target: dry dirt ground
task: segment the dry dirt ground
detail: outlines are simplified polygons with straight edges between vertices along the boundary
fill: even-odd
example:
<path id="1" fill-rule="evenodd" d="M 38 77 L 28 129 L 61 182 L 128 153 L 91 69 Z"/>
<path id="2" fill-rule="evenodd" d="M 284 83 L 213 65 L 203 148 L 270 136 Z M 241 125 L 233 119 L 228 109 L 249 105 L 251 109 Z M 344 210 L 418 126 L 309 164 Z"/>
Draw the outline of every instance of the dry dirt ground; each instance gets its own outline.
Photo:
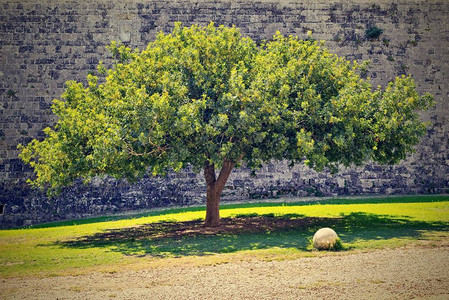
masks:
<path id="1" fill-rule="evenodd" d="M 393 249 L 376 250 L 367 252 L 355 251 L 325 254 L 314 257 L 306 257 L 293 260 L 267 261 L 254 258 L 242 261 L 215 265 L 164 265 L 141 270 L 123 270 L 112 273 L 94 272 L 82 275 L 39 278 L 1 279 L 0 299 L 449 299 L 449 241 L 423 244 Z"/>

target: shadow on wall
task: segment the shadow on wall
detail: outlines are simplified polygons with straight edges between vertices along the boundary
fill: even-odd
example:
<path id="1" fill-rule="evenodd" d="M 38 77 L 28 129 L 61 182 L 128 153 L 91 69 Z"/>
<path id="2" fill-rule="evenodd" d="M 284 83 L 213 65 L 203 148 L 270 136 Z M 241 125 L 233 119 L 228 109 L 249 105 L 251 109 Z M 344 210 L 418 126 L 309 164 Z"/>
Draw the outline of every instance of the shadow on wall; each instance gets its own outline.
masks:
<path id="1" fill-rule="evenodd" d="M 447 231 L 449 224 L 441 222 L 425 222 L 380 215 L 361 213 L 352 213 L 338 218 L 316 218 L 293 214 L 277 217 L 272 214 L 264 215 L 245 215 L 222 219 L 222 226 L 215 228 L 203 228 L 203 220 L 198 220 L 186 222 L 165 222 L 149 224 L 137 227 L 109 230 L 74 240 L 56 243 L 61 247 L 84 249 L 89 248 L 105 248 L 110 251 L 119 252 L 125 255 L 163 257 L 174 257 L 194 255 L 206 255 L 235 252 L 245 250 L 266 249 L 274 247 L 307 250 L 310 239 L 316 230 L 323 227 L 331 227 L 335 229 L 344 243 L 350 244 L 356 242 L 374 240 L 386 240 L 396 238 L 421 238 L 424 230 Z"/>

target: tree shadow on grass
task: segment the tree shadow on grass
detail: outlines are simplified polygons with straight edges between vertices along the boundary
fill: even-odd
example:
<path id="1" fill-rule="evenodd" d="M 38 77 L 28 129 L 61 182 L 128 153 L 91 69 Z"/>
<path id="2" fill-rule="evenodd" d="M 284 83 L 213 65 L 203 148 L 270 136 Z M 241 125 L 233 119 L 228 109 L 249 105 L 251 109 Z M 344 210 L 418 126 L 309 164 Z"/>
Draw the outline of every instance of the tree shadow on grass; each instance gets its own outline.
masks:
<path id="1" fill-rule="evenodd" d="M 244 250 L 265 249 L 274 247 L 306 250 L 310 239 L 316 230 L 323 227 L 331 227 L 338 233 L 344 243 L 350 243 L 362 240 L 386 240 L 394 238 L 421 238 L 424 230 L 445 231 L 449 229 L 448 224 L 441 222 L 424 222 L 388 216 L 363 213 L 352 213 L 338 218 L 325 218 L 307 217 L 295 214 L 276 216 L 272 214 L 264 215 L 242 215 L 231 218 L 223 218 L 221 226 L 213 228 L 204 228 L 202 220 L 197 220 L 185 222 L 167 222 L 153 223 L 131 228 L 113 229 L 72 240 L 56 243 L 62 247 L 82 249 L 91 248 L 104 248 L 127 255 L 140 256 L 171 257 L 194 255 L 204 255 L 234 252 Z"/>

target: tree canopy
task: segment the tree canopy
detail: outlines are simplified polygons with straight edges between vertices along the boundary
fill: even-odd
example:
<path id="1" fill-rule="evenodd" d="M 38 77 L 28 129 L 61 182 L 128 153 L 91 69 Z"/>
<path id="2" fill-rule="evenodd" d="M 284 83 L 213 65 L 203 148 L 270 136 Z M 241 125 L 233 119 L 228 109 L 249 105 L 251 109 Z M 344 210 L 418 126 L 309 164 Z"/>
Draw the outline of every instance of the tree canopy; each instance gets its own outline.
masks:
<path id="1" fill-rule="evenodd" d="M 88 75 L 86 85 L 70 80 L 60 100 L 54 100 L 52 110 L 60 118 L 54 127 L 45 129 L 46 138 L 40 141 L 36 140 L 25 146 L 20 146 L 20 157 L 34 168 L 36 176 L 30 183 L 53 190 L 70 184 L 77 178 L 88 179 L 105 174 L 134 181 L 149 172 L 155 175 L 192 166 L 196 171 L 204 170 L 208 191 L 208 200 L 214 197 L 217 211 L 221 191 L 232 169 L 241 164 L 255 168 L 270 160 L 287 160 L 293 164 L 301 162 L 319 171 L 327 167 L 337 171 L 339 165 L 359 165 L 368 161 L 390 164 L 403 160 L 426 130 L 426 124 L 420 121 L 417 111 L 426 109 L 434 102 L 431 94 L 419 95 L 412 78 L 403 76 L 395 79 L 384 88 L 374 87 L 358 74 L 363 65 L 348 61 L 329 52 L 321 43 L 312 39 L 302 40 L 293 36 L 285 37 L 278 33 L 272 39 L 258 45 L 248 37 L 243 37 L 237 28 L 217 27 L 212 23 L 205 27 L 198 26 L 184 27 L 178 22 L 170 34 L 161 33 L 144 50 L 132 49 L 114 42 L 109 47 L 116 61 L 110 69 L 99 63 L 99 76 Z M 215 177 L 215 168 L 221 169 L 219 176 Z"/>

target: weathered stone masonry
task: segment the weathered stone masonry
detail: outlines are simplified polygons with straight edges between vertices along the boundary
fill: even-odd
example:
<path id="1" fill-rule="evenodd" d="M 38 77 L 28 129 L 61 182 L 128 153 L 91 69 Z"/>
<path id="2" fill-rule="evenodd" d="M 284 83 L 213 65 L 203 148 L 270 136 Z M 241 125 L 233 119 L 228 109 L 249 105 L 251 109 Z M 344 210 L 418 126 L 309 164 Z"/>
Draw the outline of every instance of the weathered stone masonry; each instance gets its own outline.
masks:
<path id="1" fill-rule="evenodd" d="M 97 179 L 89 186 L 78 184 L 68 189 L 58 198 L 48 199 L 41 193 L 30 189 L 23 181 L 31 172 L 17 157 L 17 144 L 43 137 L 42 129 L 53 124 L 55 119 L 50 110 L 51 101 L 62 93 L 66 80 L 83 80 L 88 73 L 94 71 L 99 60 L 110 62 L 105 46 L 112 40 L 119 40 L 133 47 L 143 48 L 160 31 L 169 32 L 177 20 L 187 25 L 215 23 L 240 27 L 244 34 L 258 40 L 269 38 L 277 31 L 302 37 L 310 30 L 316 39 L 324 40 L 331 51 L 353 60 L 372 60 L 369 74 L 374 84 L 384 85 L 399 74 L 413 74 L 420 92 L 432 92 L 437 98 L 436 108 L 421 115 L 432 124 L 417 151 L 406 162 L 394 167 L 373 165 L 343 170 L 338 175 L 318 174 L 300 165 L 290 169 L 283 163 L 268 164 L 253 177 L 244 169 L 234 171 L 224 194 L 224 200 L 271 197 L 283 194 L 296 195 L 311 195 L 415 193 L 447 193 L 449 188 L 449 99 L 449 1 L 441 0 L 352 1 L 314 0 L 213 1 L 73 0 L 0 0 L 0 205 L 4 204 L 4 212 L 0 217 L 0 227 L 18 226 L 41 222 L 159 206 L 203 203 L 205 187 L 203 177 L 188 171 L 161 178 L 146 178 L 135 184 L 107 179 Z M 384 30 L 379 38 L 371 40 L 366 38 L 365 29 L 376 26 Z"/>

